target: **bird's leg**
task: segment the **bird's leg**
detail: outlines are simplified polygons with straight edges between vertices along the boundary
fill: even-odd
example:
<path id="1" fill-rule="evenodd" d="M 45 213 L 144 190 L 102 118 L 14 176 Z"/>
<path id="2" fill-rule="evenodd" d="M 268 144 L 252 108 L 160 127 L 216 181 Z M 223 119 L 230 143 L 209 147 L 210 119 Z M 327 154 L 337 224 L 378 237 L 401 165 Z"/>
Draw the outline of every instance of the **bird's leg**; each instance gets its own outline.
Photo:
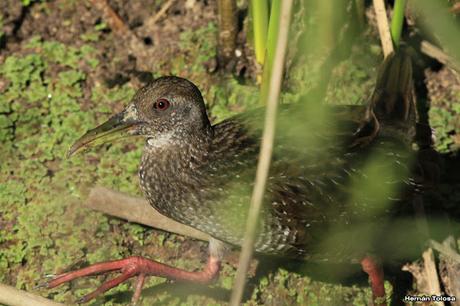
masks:
<path id="1" fill-rule="evenodd" d="M 132 299 L 134 304 L 139 299 L 144 282 L 146 276 L 157 276 L 179 281 L 188 281 L 203 284 L 207 284 L 214 280 L 219 274 L 222 255 L 222 243 L 211 238 L 209 246 L 210 252 L 206 265 L 202 271 L 190 272 L 161 263 L 142 257 L 131 257 L 119 260 L 98 263 L 88 267 L 74 271 L 61 274 L 56 276 L 42 285 L 43 287 L 52 288 L 81 277 L 103 273 L 118 272 L 122 274 L 105 282 L 97 289 L 79 300 L 78 303 L 85 303 L 102 293 L 110 289 L 135 276 L 138 277 L 135 288 L 135 292 Z"/>
<path id="2" fill-rule="evenodd" d="M 381 265 L 374 257 L 370 256 L 365 256 L 361 261 L 362 270 L 368 274 L 372 292 L 373 300 L 375 306 L 387 306 L 384 284 L 384 274 L 383 269 Z"/>

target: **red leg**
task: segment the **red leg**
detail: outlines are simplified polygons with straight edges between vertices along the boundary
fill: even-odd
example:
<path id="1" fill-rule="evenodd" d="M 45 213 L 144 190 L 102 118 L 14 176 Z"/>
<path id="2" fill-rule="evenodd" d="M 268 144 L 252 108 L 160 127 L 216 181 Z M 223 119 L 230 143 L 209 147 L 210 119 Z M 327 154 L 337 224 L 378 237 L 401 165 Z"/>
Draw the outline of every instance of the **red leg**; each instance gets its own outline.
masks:
<path id="1" fill-rule="evenodd" d="M 363 271 L 369 275 L 369 279 L 371 286 L 374 304 L 376 306 L 386 306 L 386 297 L 384 285 L 384 274 L 383 269 L 380 263 L 374 258 L 370 256 L 367 256 L 361 260 L 361 264 Z"/>
<path id="2" fill-rule="evenodd" d="M 134 276 L 138 276 L 135 291 L 133 298 L 134 303 L 139 299 L 145 277 L 148 275 L 163 277 L 180 281 L 189 281 L 204 284 L 209 283 L 218 276 L 220 268 L 220 259 L 211 255 L 208 259 L 206 266 L 202 271 L 194 272 L 185 271 L 174 267 L 141 257 L 130 257 L 125 259 L 95 264 L 86 268 L 58 275 L 43 285 L 45 287 L 52 288 L 81 277 L 102 273 L 115 272 L 119 272 L 122 274 L 104 283 L 96 290 L 80 299 L 78 303 L 85 303 L 102 293 L 116 286 Z"/>

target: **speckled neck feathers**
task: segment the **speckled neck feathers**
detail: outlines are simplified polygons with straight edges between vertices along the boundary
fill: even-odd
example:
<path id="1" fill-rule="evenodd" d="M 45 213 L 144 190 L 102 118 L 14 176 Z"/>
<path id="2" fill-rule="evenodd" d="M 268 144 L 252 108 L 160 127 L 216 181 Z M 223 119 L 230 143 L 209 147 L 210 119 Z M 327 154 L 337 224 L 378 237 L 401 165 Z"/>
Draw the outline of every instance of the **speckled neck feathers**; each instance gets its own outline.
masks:
<path id="1" fill-rule="evenodd" d="M 166 133 L 155 138 L 148 138 L 145 145 L 140 167 L 139 172 L 141 185 L 151 204 L 167 216 L 171 210 L 169 206 L 179 202 L 186 198 L 189 193 L 195 191 L 198 181 L 197 172 L 207 161 L 213 134 L 212 128 L 209 126 L 193 134 L 184 133 L 178 134 L 170 133 Z"/>

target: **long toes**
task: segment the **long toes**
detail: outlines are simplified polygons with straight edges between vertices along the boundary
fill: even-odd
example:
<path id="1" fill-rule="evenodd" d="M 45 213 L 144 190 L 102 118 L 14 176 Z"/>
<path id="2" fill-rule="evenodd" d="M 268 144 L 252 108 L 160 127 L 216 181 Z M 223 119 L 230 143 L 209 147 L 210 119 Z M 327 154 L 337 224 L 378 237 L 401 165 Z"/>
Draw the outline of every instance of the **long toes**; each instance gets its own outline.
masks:
<path id="1" fill-rule="evenodd" d="M 118 260 L 107 262 L 98 263 L 85 268 L 57 275 L 53 277 L 49 280 L 44 283 L 39 285 L 40 287 L 53 288 L 62 284 L 73 280 L 82 277 L 89 276 L 101 273 L 105 273 L 119 271 L 125 266 L 125 262 L 130 260 L 129 259 L 125 260 Z"/>
<path id="2" fill-rule="evenodd" d="M 44 283 L 44 287 L 48 289 L 51 289 L 56 287 L 64 283 L 71 281 L 74 278 L 65 277 L 68 275 L 66 274 L 61 274 L 63 275 L 58 275 L 51 279 L 50 279 Z"/>
<path id="3" fill-rule="evenodd" d="M 85 303 L 93 299 L 99 295 L 117 286 L 135 275 L 135 273 L 131 271 L 128 271 L 124 272 L 119 276 L 105 282 L 98 288 L 94 291 L 84 296 L 77 301 L 78 304 Z"/>
<path id="4" fill-rule="evenodd" d="M 146 275 L 141 273 L 138 276 L 135 288 L 135 291 L 132 298 L 131 303 L 130 305 L 133 306 L 137 305 L 137 301 L 138 302 L 141 295 L 141 293 L 145 280 Z"/>

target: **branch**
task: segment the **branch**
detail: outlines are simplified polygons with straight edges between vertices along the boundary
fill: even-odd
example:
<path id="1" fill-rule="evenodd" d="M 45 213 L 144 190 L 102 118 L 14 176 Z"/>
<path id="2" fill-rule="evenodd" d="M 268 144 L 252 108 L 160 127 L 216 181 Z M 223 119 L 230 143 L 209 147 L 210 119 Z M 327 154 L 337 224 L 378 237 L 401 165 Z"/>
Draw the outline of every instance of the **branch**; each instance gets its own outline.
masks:
<path id="1" fill-rule="evenodd" d="M 422 294 L 433 295 L 440 295 L 441 293 L 439 281 L 434 257 L 432 249 L 428 248 L 422 255 L 423 259 L 422 263 L 419 262 L 407 264 L 403 266 L 402 270 L 410 272 L 413 276 L 416 282 L 417 288 L 418 293 Z M 442 302 L 434 302 L 433 306 L 434 305 L 438 306 L 442 306 L 445 304 Z"/>
<path id="2" fill-rule="evenodd" d="M 264 129 L 254 187 L 250 205 L 243 245 L 239 260 L 239 264 L 230 303 L 230 305 L 236 306 L 240 304 L 242 297 L 249 264 L 252 256 L 259 214 L 262 205 L 271 159 L 275 133 L 275 123 L 279 97 L 280 93 L 288 38 L 288 33 L 290 24 L 291 12 L 293 0 L 284 0 L 281 7 L 280 20 L 272 73 L 270 80 L 269 94 L 265 95 L 261 92 L 261 97 L 268 96 L 267 107 L 265 117 Z"/>
<path id="3" fill-rule="evenodd" d="M 13 306 L 64 306 L 64 304 L 58 303 L 36 295 L 17 289 L 13 287 L 2 284 L 0 284 L 0 304 L 4 305 Z"/>
<path id="4" fill-rule="evenodd" d="M 424 266 L 426 275 L 426 279 L 428 287 L 429 292 L 427 293 L 440 296 L 441 294 L 440 284 L 438 276 L 434 257 L 432 249 L 428 248 L 422 255 L 424 262 Z M 434 305 L 441 306 L 446 305 L 442 302 L 434 302 Z"/>
<path id="5" fill-rule="evenodd" d="M 373 0 L 373 3 L 377 21 L 380 38 L 383 50 L 384 56 L 385 58 L 394 51 L 389 25 L 386 12 L 384 0 Z"/>
<path id="6" fill-rule="evenodd" d="M 455 70 L 460 73 L 460 64 L 453 58 L 447 54 L 442 50 L 438 47 L 432 44 L 427 41 L 422 41 L 421 44 L 421 52 L 437 60 L 441 63 L 446 65 Z"/>
<path id="7" fill-rule="evenodd" d="M 450 259 L 455 262 L 460 263 L 460 254 L 458 253 L 453 249 L 447 245 L 444 245 L 436 241 L 432 240 L 430 240 L 429 243 L 430 246 L 437 251 Z"/>
<path id="8" fill-rule="evenodd" d="M 109 26 L 116 34 L 120 35 L 124 35 L 130 31 L 129 27 L 128 27 L 118 14 L 112 9 L 107 0 L 90 0 L 94 7 L 95 7 L 103 13 L 105 19 L 109 25 Z"/>
<path id="9" fill-rule="evenodd" d="M 205 241 L 210 239 L 209 235 L 188 226 L 175 221 L 161 214 L 150 205 L 146 200 L 129 196 L 125 194 L 102 187 L 95 187 L 91 189 L 89 196 L 84 205 L 90 208 L 128 221 L 145 225 L 169 232 Z"/>

